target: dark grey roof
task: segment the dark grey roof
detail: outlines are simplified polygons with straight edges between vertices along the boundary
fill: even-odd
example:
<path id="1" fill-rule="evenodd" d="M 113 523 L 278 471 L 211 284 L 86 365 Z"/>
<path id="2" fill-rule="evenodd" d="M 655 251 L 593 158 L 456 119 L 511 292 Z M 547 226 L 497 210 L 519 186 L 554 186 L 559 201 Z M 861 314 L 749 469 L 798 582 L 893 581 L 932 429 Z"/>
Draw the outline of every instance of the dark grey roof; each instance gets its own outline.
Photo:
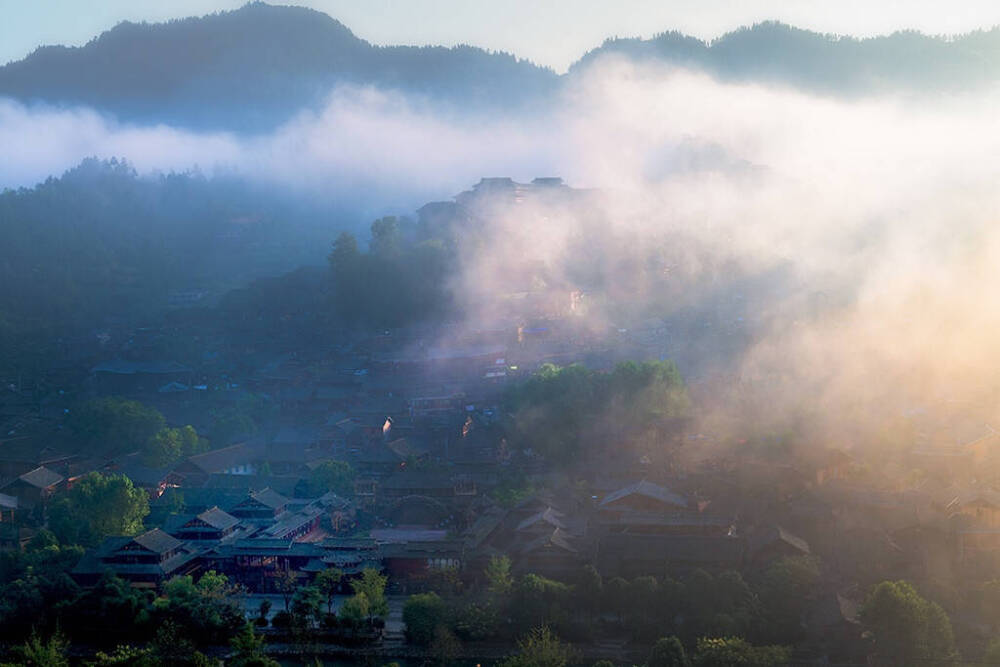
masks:
<path id="1" fill-rule="evenodd" d="M 230 491 L 242 494 L 235 499 L 238 502 L 254 491 L 270 488 L 285 496 L 294 495 L 295 488 L 301 480 L 301 475 L 250 475 L 210 474 L 206 479 L 201 488 L 222 491 Z M 227 505 L 218 503 L 223 509 L 227 509 Z"/>
<path id="2" fill-rule="evenodd" d="M 576 553 L 577 549 L 571 544 L 569 536 L 561 528 L 555 528 L 551 533 L 545 534 L 524 544 L 519 551 L 523 554 L 531 553 L 546 549 L 559 549 L 571 553 Z"/>
<path id="3" fill-rule="evenodd" d="M 231 543 L 217 546 L 210 552 L 219 557 L 230 557 L 238 555 L 278 555 L 311 558 L 321 558 L 324 552 L 317 543 L 295 542 L 285 539 L 251 538 L 249 539 L 239 539 Z"/>
<path id="4" fill-rule="evenodd" d="M 151 504 L 155 507 L 171 507 L 176 500 L 180 498 L 185 509 L 192 513 L 215 506 L 222 508 L 231 508 L 245 498 L 247 494 L 246 490 L 234 489 L 175 487 L 168 487 L 161 496 L 153 500 Z"/>
<path id="5" fill-rule="evenodd" d="M 18 509 L 18 500 L 16 497 L 3 494 L 0 494 L 0 508 L 7 509 Z"/>
<path id="6" fill-rule="evenodd" d="M 671 562 L 698 564 L 707 566 L 716 564 L 731 565 L 740 562 L 744 549 L 744 541 L 740 538 L 728 536 L 686 536 L 652 535 L 623 533 L 610 535 L 601 540 L 599 553 L 605 556 L 614 555 L 629 560 L 652 562 L 659 564 Z"/>
<path id="7" fill-rule="evenodd" d="M 149 551 L 159 554 L 176 549 L 182 545 L 183 543 L 160 529 L 154 529 L 131 539 Z"/>
<path id="8" fill-rule="evenodd" d="M 206 510 L 198 515 L 197 518 L 210 526 L 219 530 L 225 530 L 239 523 L 239 520 L 216 506 Z"/>
<path id="9" fill-rule="evenodd" d="M 601 501 L 600 506 L 604 507 L 621 499 L 630 495 L 640 495 L 652 498 L 664 503 L 681 507 L 687 507 L 688 503 L 686 498 L 678 494 L 673 493 L 662 486 L 643 480 L 620 489 L 609 494 Z"/>
<path id="10" fill-rule="evenodd" d="M 153 361 L 143 362 L 120 360 L 112 360 L 98 365 L 92 368 L 92 372 L 130 375 L 135 374 L 157 374 L 190 373 L 192 369 L 176 362 L 170 361 Z"/>
<path id="11" fill-rule="evenodd" d="M 419 457 L 426 454 L 427 450 L 415 442 L 410 438 L 399 438 L 387 443 L 387 447 L 398 456 L 402 459 L 413 457 Z"/>
<path id="12" fill-rule="evenodd" d="M 39 467 L 21 475 L 18 479 L 30 485 L 41 489 L 48 488 L 57 484 L 65 479 L 61 475 L 43 466 Z"/>
<path id="13" fill-rule="evenodd" d="M 777 524 L 766 528 L 755 531 L 751 538 L 751 547 L 752 551 L 756 552 L 771 544 L 778 542 L 782 542 L 791 546 L 804 554 L 810 554 L 810 547 L 806 541 L 790 533 Z"/>
<path id="14" fill-rule="evenodd" d="M 521 521 L 516 528 L 517 531 L 521 531 L 541 525 L 547 525 L 559 529 L 565 530 L 566 526 L 561 519 L 565 516 L 562 513 L 555 510 L 551 507 L 547 507 L 542 511 L 537 513 Z"/>
<path id="15" fill-rule="evenodd" d="M 137 485 L 147 487 L 152 487 L 157 486 L 166 479 L 170 472 L 170 469 L 158 469 L 147 466 L 142 463 L 141 458 L 138 454 L 133 454 L 122 458 L 116 472 L 124 475 Z"/>
<path id="16" fill-rule="evenodd" d="M 205 473 L 215 473 L 253 462 L 260 458 L 263 450 L 262 446 L 256 443 L 240 443 L 223 448 L 188 457 L 187 462 Z"/>
<path id="17" fill-rule="evenodd" d="M 289 502 L 287 498 L 270 488 L 265 489 L 251 493 L 249 497 L 262 504 L 273 509 L 280 509 L 286 506 Z"/>
<path id="18" fill-rule="evenodd" d="M 450 489 L 455 486 L 457 476 L 451 472 L 408 470 L 392 474 L 379 482 L 379 488 L 386 489 L 408 490 L 413 489 Z"/>

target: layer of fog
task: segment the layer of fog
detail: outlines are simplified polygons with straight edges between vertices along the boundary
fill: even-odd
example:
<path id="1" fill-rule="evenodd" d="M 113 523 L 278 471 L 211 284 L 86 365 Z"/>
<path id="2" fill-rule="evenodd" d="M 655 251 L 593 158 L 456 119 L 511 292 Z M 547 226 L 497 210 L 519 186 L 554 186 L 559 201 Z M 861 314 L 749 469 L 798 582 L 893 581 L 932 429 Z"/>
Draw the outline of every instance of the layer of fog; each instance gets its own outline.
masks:
<path id="1" fill-rule="evenodd" d="M 424 201 L 447 198 L 485 175 L 508 175 L 525 180 L 537 175 L 562 175 L 571 185 L 606 189 L 600 204 L 616 235 L 638 244 L 659 242 L 666 230 L 678 230 L 749 276 L 782 266 L 788 281 L 757 314 L 761 334 L 732 369 L 732 401 L 779 415 L 807 415 L 831 441 L 871 436 L 837 427 L 849 418 L 859 423 L 907 409 L 963 402 L 987 419 L 997 407 L 993 343 L 1000 331 L 1000 239 L 993 224 L 1000 209 L 1000 143 L 995 92 L 915 104 L 903 99 L 872 99 L 851 102 L 813 97 L 792 90 L 718 83 L 702 75 L 608 59 L 574 82 L 555 109 L 535 117 L 467 118 L 440 115 L 429 105 L 388 92 L 349 88 L 336 90 L 323 113 L 303 115 L 270 136 L 195 135 L 167 127 L 129 128 L 90 111 L 29 108 L 8 101 L 0 104 L 0 184 L 28 185 L 92 155 L 126 157 L 142 171 L 190 168 L 234 170 L 256 180 L 313 196 L 355 200 L 360 210 L 411 210 Z M 557 273 L 566 263 L 578 221 L 571 215 L 553 216 L 530 228 L 514 213 L 497 217 L 494 244 L 465 261 L 456 289 L 474 297 L 511 288 L 507 261 L 544 263 Z M 801 305 L 817 295 L 833 295 L 820 311 L 804 317 Z M 698 278 L 697 265 L 684 278 Z"/>

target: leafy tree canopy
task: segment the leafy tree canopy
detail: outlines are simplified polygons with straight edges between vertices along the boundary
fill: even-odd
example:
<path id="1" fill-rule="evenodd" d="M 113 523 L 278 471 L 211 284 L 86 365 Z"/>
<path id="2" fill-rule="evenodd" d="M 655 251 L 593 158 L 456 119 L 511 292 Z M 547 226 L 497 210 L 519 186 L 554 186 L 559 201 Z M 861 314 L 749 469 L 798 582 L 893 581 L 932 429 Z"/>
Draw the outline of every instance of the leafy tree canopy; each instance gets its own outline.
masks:
<path id="1" fill-rule="evenodd" d="M 59 492 L 53 501 L 50 510 L 50 528 L 62 543 L 92 546 L 105 537 L 116 535 L 135 535 L 143 530 L 143 521 L 150 511 L 148 497 L 144 491 L 134 486 L 129 478 L 120 474 L 103 474 L 92 471 L 76 482 L 71 489 Z"/>

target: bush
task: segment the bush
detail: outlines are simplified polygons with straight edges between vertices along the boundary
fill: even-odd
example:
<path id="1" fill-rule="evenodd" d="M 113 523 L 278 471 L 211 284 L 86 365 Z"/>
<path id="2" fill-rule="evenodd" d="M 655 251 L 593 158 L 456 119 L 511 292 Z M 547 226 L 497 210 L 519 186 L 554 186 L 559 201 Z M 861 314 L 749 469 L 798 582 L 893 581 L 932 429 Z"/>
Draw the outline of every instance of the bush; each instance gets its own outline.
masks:
<path id="1" fill-rule="evenodd" d="M 336 614 L 328 613 L 323 615 L 322 622 L 322 627 L 329 629 L 335 629 L 340 627 L 340 622 Z"/>
<path id="2" fill-rule="evenodd" d="M 428 645 L 433 641 L 436 628 L 445 622 L 446 607 L 444 601 L 435 593 L 416 594 L 408 598 L 403 607 L 403 620 L 405 624 L 407 641 L 421 645 Z"/>
<path id="3" fill-rule="evenodd" d="M 272 627 L 279 629 L 287 629 L 291 627 L 293 620 L 293 616 L 288 612 L 283 610 L 276 613 L 271 620 Z"/>
<path id="4" fill-rule="evenodd" d="M 253 624 L 257 627 L 265 627 L 269 624 L 267 618 L 258 616 L 253 620 Z"/>

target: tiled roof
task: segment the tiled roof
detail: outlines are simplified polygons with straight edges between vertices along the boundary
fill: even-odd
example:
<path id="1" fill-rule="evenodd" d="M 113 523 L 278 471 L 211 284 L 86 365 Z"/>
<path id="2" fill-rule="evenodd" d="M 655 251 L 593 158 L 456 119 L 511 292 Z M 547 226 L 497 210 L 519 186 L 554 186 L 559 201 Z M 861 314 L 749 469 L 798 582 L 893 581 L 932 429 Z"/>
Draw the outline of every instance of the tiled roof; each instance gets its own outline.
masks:
<path id="1" fill-rule="evenodd" d="M 280 509 L 286 506 L 289 502 L 287 498 L 270 488 L 265 489 L 251 493 L 249 497 L 262 504 L 273 509 Z"/>
<path id="2" fill-rule="evenodd" d="M 522 531 L 540 524 L 546 524 L 555 528 L 565 530 L 566 526 L 561 520 L 564 515 L 548 506 L 546 509 L 527 518 L 520 522 L 515 530 Z"/>
<path id="3" fill-rule="evenodd" d="M 218 530 L 225 530 L 239 523 L 239 520 L 216 506 L 206 510 L 197 516 L 198 519 Z"/>
<path id="4" fill-rule="evenodd" d="M 687 507 L 687 499 L 680 495 L 671 492 L 665 488 L 656 484 L 643 480 L 608 494 L 599 504 L 604 507 L 621 499 L 630 495 L 640 495 L 652 498 L 664 503 L 681 507 Z"/>
<path id="5" fill-rule="evenodd" d="M 520 549 L 521 553 L 531 553 L 544 549 L 557 548 L 572 553 L 576 553 L 577 549 L 570 543 L 568 536 L 564 531 L 559 528 L 555 528 L 552 532 L 541 536 L 524 544 Z"/>
<path id="6" fill-rule="evenodd" d="M 18 479 L 32 486 L 42 489 L 56 485 L 64 479 L 61 475 L 43 466 L 23 474 Z"/>
<path id="7" fill-rule="evenodd" d="M 214 473 L 250 463 L 261 457 L 262 447 L 255 443 L 240 443 L 234 445 L 192 456 L 187 459 L 189 463 L 205 473 Z"/>
<path id="8" fill-rule="evenodd" d="M 777 524 L 764 529 L 756 531 L 751 537 L 751 547 L 754 552 L 758 551 L 767 546 L 776 542 L 783 542 L 806 554 L 810 554 L 810 547 L 806 541 L 790 533 Z"/>
<path id="9" fill-rule="evenodd" d="M 159 529 L 154 529 L 131 539 L 133 541 L 148 550 L 155 553 L 163 553 L 180 547 L 183 543 L 172 536 Z"/>

